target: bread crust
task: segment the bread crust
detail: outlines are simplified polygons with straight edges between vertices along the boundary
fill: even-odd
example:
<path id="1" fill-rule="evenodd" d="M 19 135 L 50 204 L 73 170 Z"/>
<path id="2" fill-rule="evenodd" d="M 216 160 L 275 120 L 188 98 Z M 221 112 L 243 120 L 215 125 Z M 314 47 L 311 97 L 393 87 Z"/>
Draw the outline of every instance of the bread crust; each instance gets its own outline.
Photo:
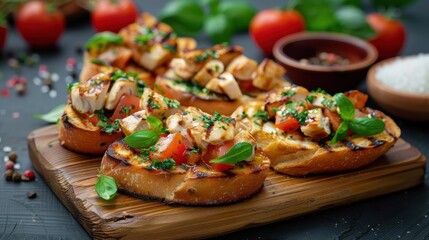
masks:
<path id="1" fill-rule="evenodd" d="M 106 151 L 109 145 L 117 139 L 123 137 L 124 135 L 121 130 L 110 134 L 104 132 L 101 127 L 94 125 L 74 110 L 70 103 L 68 103 L 65 108 L 64 112 L 59 121 L 59 136 L 60 144 L 64 147 L 75 152 L 93 155 L 101 155 Z"/>
<path id="2" fill-rule="evenodd" d="M 191 166 L 187 169 L 178 166 L 173 170 L 156 170 L 148 168 L 149 163 L 136 160 L 136 152 L 127 146 L 123 140 L 118 140 L 111 144 L 103 157 L 100 169 L 103 174 L 113 177 L 118 185 L 119 189 L 133 194 L 140 197 L 147 198 L 161 199 L 166 203 L 173 203 L 187 205 L 216 205 L 233 203 L 251 196 L 256 193 L 261 189 L 269 171 L 269 159 L 260 151 L 256 151 L 255 158 L 250 164 L 246 165 L 242 168 L 237 167 L 226 172 L 219 172 L 212 170 L 208 166 L 203 163 L 199 165 Z"/>
<path id="3" fill-rule="evenodd" d="M 166 92 L 166 96 L 178 100 L 182 106 L 193 106 L 199 108 L 207 113 L 214 114 L 214 112 L 218 112 L 223 115 L 229 115 L 233 113 L 236 108 L 247 102 L 253 98 L 244 95 L 240 98 L 236 100 L 230 100 L 226 97 L 220 97 L 219 95 L 209 98 L 205 98 L 186 91 L 184 91 L 179 88 L 174 86 L 173 81 L 163 76 L 158 76 L 155 82 L 156 86 L 162 89 Z"/>
<path id="4" fill-rule="evenodd" d="M 257 141 L 257 146 L 261 148 L 270 159 L 272 168 L 276 171 L 285 174 L 293 176 L 303 176 L 313 174 L 347 171 L 357 169 L 367 165 L 371 163 L 392 148 L 400 136 L 401 132 L 399 128 L 393 120 L 380 111 L 367 108 L 365 109 L 373 116 L 381 119 L 386 123 L 385 131 L 373 136 L 365 137 L 361 137 L 356 135 L 348 136 L 343 140 L 335 144 L 331 144 L 329 140 L 318 142 L 313 141 L 309 138 L 294 139 L 285 134 L 272 134 L 265 131 L 251 121 L 244 123 L 243 120 L 238 119 L 239 123 L 243 127 L 250 131 Z M 263 102 L 254 102 L 246 105 L 256 109 L 264 104 Z M 241 108 L 236 111 L 243 111 Z"/>

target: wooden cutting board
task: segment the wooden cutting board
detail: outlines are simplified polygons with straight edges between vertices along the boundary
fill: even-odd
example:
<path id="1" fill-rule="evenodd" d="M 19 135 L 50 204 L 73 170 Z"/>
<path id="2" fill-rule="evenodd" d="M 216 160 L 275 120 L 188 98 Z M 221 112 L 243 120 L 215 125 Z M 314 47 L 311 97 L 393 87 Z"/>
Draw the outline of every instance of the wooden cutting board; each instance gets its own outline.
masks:
<path id="1" fill-rule="evenodd" d="M 114 200 L 106 201 L 99 198 L 94 189 L 97 178 L 97 171 L 101 158 L 76 154 L 61 147 L 57 139 L 57 126 L 49 126 L 33 131 L 28 138 L 30 158 L 34 166 L 57 196 L 91 236 L 96 239 L 109 238 L 137 239 L 198 238 L 217 235 L 256 225 L 263 224 L 315 211 L 413 187 L 423 182 L 426 159 L 417 149 L 401 139 L 397 143 L 390 151 L 371 165 L 358 171 L 334 175 L 326 175 L 303 178 L 294 178 L 272 172 L 269 175 L 261 192 L 247 200 L 231 205 L 212 207 L 195 207 L 171 206 L 155 201 L 143 200 L 119 193 Z"/>

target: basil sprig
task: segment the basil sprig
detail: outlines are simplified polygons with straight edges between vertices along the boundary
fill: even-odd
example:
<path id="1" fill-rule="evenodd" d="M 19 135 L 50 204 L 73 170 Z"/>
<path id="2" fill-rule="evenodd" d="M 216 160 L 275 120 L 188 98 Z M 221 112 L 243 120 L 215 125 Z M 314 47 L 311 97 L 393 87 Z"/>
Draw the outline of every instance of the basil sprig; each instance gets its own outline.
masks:
<path id="1" fill-rule="evenodd" d="M 119 35 L 111 32 L 102 32 L 95 35 L 88 40 L 85 45 L 85 49 L 88 51 L 94 49 L 101 50 L 111 45 L 122 45 L 124 42 L 123 38 Z"/>
<path id="2" fill-rule="evenodd" d="M 95 189 L 98 195 L 105 200 L 109 200 L 113 199 L 116 195 L 118 188 L 115 180 L 113 177 L 107 176 L 101 173 L 100 172 L 99 177 L 97 182 L 95 185 Z"/>
<path id="3" fill-rule="evenodd" d="M 253 145 L 247 142 L 241 142 L 236 144 L 226 153 L 226 154 L 217 158 L 210 160 L 210 163 L 216 163 L 231 164 L 235 164 L 241 161 L 245 160 L 251 156 L 253 152 Z"/>
<path id="4" fill-rule="evenodd" d="M 148 148 L 156 144 L 160 137 L 160 134 L 164 132 L 163 124 L 161 120 L 153 116 L 148 116 L 146 120 L 148 122 L 152 129 L 142 130 L 125 137 L 124 140 L 127 144 L 128 145 L 133 148 Z"/>
<path id="5" fill-rule="evenodd" d="M 45 121 L 49 123 L 56 123 L 63 113 L 66 104 L 61 104 L 55 107 L 47 113 L 45 114 L 34 114 L 32 115 L 33 117 L 34 118 Z"/>
<path id="6" fill-rule="evenodd" d="M 333 96 L 340 111 L 340 116 L 343 120 L 343 121 L 337 130 L 334 136 L 331 141 L 332 144 L 337 142 L 345 138 L 349 129 L 361 136 L 369 136 L 377 134 L 382 132 L 385 128 L 385 123 L 381 119 L 375 118 L 355 118 L 355 109 L 353 103 L 342 93 L 338 93 Z"/>

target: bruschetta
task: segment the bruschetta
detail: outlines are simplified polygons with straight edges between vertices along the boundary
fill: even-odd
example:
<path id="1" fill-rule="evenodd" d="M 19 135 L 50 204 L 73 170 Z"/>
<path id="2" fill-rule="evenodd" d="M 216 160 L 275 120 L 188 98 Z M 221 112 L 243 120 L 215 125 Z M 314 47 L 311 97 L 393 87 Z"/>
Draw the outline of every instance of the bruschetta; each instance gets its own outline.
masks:
<path id="1" fill-rule="evenodd" d="M 216 111 L 222 114 L 229 115 L 239 106 L 261 95 L 274 88 L 289 85 L 283 77 L 285 72 L 284 68 L 273 61 L 268 59 L 263 60 L 261 64 L 243 55 L 243 49 L 238 46 L 215 45 L 213 48 L 188 51 L 184 52 L 181 56 L 171 60 L 169 68 L 165 74 L 158 76 L 156 80 L 157 90 L 161 93 L 178 100 L 185 106 L 194 106 L 212 114 Z"/>
<path id="2" fill-rule="evenodd" d="M 352 91 L 345 93 L 340 93 L 332 96 L 322 90 L 310 92 L 306 89 L 298 86 L 291 86 L 273 90 L 267 96 L 265 100 L 254 101 L 238 108 L 232 115 L 237 121 L 240 128 L 250 131 L 256 139 L 258 145 L 270 159 L 272 168 L 278 172 L 294 176 L 301 176 L 313 174 L 353 170 L 368 165 L 389 150 L 395 143 L 400 136 L 401 132 L 399 128 L 392 119 L 379 111 L 365 107 L 367 95 L 357 91 Z"/>
<path id="3" fill-rule="evenodd" d="M 69 99 L 63 114 L 59 121 L 59 138 L 61 145 L 76 152 L 88 154 L 103 154 L 107 148 L 115 139 L 124 137 L 119 125 L 119 120 L 126 117 L 139 110 L 140 95 L 143 91 L 144 85 L 139 85 L 139 81 L 137 76 L 133 74 L 128 74 L 120 70 L 113 70 L 106 72 L 102 72 L 94 76 L 85 82 L 75 84 L 69 88 Z"/>
<path id="4" fill-rule="evenodd" d="M 215 205 L 232 203 L 249 197 L 260 190 L 269 171 L 269 160 L 256 146 L 255 140 L 249 132 L 245 131 L 238 132 L 234 119 L 217 113 L 213 115 L 208 114 L 195 107 L 190 107 L 179 109 L 169 107 L 168 101 L 174 101 L 154 92 L 147 88 L 143 94 L 147 97 L 141 101 L 142 110 L 120 121 L 121 130 L 128 135 L 124 139 L 118 140 L 109 146 L 102 160 L 100 170 L 103 174 L 114 178 L 119 189 L 125 192 L 145 198 L 158 199 L 168 203 L 174 203 L 188 205 Z"/>

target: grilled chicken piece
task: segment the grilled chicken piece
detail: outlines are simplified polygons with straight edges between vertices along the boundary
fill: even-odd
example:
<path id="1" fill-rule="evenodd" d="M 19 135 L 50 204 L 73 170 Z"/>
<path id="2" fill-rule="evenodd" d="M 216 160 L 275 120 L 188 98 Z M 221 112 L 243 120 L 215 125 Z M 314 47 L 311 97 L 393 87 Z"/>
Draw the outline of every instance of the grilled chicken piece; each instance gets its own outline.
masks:
<path id="1" fill-rule="evenodd" d="M 220 44 L 216 45 L 211 49 L 214 50 L 216 53 L 216 58 L 221 61 L 224 65 L 224 66 L 228 66 L 231 62 L 234 59 L 243 54 L 243 48 L 240 46 L 227 46 Z"/>
<path id="2" fill-rule="evenodd" d="M 209 60 L 204 66 L 193 78 L 193 81 L 201 86 L 206 86 L 209 81 L 213 78 L 218 77 L 223 71 L 224 73 L 224 66 L 222 62 L 218 60 Z"/>
<path id="3" fill-rule="evenodd" d="M 237 82 L 234 78 L 231 73 L 224 72 L 224 73 L 217 77 L 212 79 L 207 83 L 206 88 L 214 92 L 227 95 L 231 100 L 239 99 L 242 95 L 242 93 Z"/>
<path id="4" fill-rule="evenodd" d="M 195 39 L 188 37 L 180 37 L 182 38 L 177 38 L 177 51 L 179 55 L 179 57 L 181 53 L 184 52 L 196 49 L 197 45 L 197 43 Z"/>
<path id="5" fill-rule="evenodd" d="M 320 139 L 327 137 L 331 132 L 328 118 L 324 116 L 321 108 L 314 108 L 316 109 L 309 110 L 307 119 L 303 125 L 302 124 L 300 128 L 304 135 L 312 138 L 317 140 Z"/>
<path id="6" fill-rule="evenodd" d="M 96 58 L 112 66 L 120 68 L 124 68 L 131 58 L 132 56 L 132 51 L 129 49 L 125 47 L 121 46 L 113 46 L 106 51 L 95 57 Z"/>
<path id="7" fill-rule="evenodd" d="M 175 100 L 167 98 L 159 94 L 148 88 L 145 88 L 143 92 L 142 96 L 140 100 L 140 109 L 145 110 L 150 115 L 152 115 L 160 119 L 164 119 L 175 113 L 179 111 L 180 103 Z"/>
<path id="8" fill-rule="evenodd" d="M 276 110 L 277 110 L 284 104 L 285 104 L 290 101 L 299 102 L 304 101 L 306 97 L 307 97 L 309 93 L 308 90 L 302 87 L 298 86 L 295 87 L 287 86 L 288 87 L 278 88 L 269 93 L 266 99 L 265 104 L 265 110 L 267 111 L 268 115 L 270 118 L 275 116 L 276 114 Z"/>
<path id="9" fill-rule="evenodd" d="M 169 65 L 170 65 L 171 70 L 172 69 L 176 76 L 178 76 L 180 79 L 185 80 L 191 79 L 195 72 L 190 71 L 190 67 L 189 69 L 187 62 L 184 59 L 180 58 L 173 58 Z"/>
<path id="10" fill-rule="evenodd" d="M 256 71 L 253 76 L 253 85 L 258 88 L 264 90 L 269 90 L 273 88 L 276 84 L 277 81 L 282 80 L 282 75 L 286 72 L 284 68 L 270 59 L 264 59 L 263 61 L 258 67 Z"/>
<path id="11" fill-rule="evenodd" d="M 156 44 L 152 46 L 151 47 L 149 51 L 140 52 L 142 51 L 137 51 L 137 49 L 133 49 L 133 56 L 135 61 L 142 66 L 151 71 L 160 66 L 166 62 L 172 57 L 172 53 L 168 50 L 164 48 L 161 44 Z"/>
<path id="12" fill-rule="evenodd" d="M 151 128 L 147 121 L 146 120 L 147 116 L 148 116 L 146 111 L 145 110 L 141 110 L 125 118 L 120 121 L 120 126 L 125 135 L 129 135 L 135 132 L 142 130 L 149 129 Z"/>
<path id="13" fill-rule="evenodd" d="M 70 94 L 70 100 L 72 105 L 74 109 L 81 113 L 93 113 L 94 111 L 102 109 L 104 107 L 108 90 L 110 85 L 110 80 L 108 75 L 104 73 L 99 73 L 87 81 L 79 85 L 72 88 Z"/>
<path id="14" fill-rule="evenodd" d="M 334 98 L 330 95 L 326 93 L 312 92 L 314 93 L 311 93 L 309 98 L 308 98 L 311 102 L 311 104 L 315 107 L 322 108 L 326 108 L 330 110 L 331 111 L 336 111 L 336 107 Z"/>
<path id="15" fill-rule="evenodd" d="M 175 133 L 180 132 L 186 140 L 185 142 L 196 143 L 199 148 L 206 149 L 208 144 L 217 144 L 234 139 L 235 125 L 235 120 L 231 118 L 219 115 L 213 116 L 203 112 L 199 109 L 194 107 L 188 107 L 184 113 L 177 113 L 169 117 L 166 122 L 168 131 L 171 133 Z"/>
<path id="16" fill-rule="evenodd" d="M 105 104 L 105 108 L 109 110 L 111 110 L 115 109 L 120 100 L 121 96 L 125 94 L 136 96 L 137 96 L 137 86 L 136 82 L 133 81 L 128 79 L 117 79 L 114 83 L 109 93 Z"/>
<path id="17" fill-rule="evenodd" d="M 226 70 L 226 72 L 228 72 L 232 74 L 237 80 L 248 80 L 252 78 L 252 74 L 257 70 L 257 66 L 258 66 L 256 61 L 249 58 L 243 55 L 242 55 L 238 57 L 237 57 L 231 61 Z"/>
<path id="18" fill-rule="evenodd" d="M 189 72 L 195 73 L 199 71 L 206 63 L 208 61 L 214 58 L 213 56 L 216 56 L 214 51 L 210 49 L 205 50 L 203 49 L 198 49 L 190 51 L 184 52 L 180 55 L 185 62 Z"/>

